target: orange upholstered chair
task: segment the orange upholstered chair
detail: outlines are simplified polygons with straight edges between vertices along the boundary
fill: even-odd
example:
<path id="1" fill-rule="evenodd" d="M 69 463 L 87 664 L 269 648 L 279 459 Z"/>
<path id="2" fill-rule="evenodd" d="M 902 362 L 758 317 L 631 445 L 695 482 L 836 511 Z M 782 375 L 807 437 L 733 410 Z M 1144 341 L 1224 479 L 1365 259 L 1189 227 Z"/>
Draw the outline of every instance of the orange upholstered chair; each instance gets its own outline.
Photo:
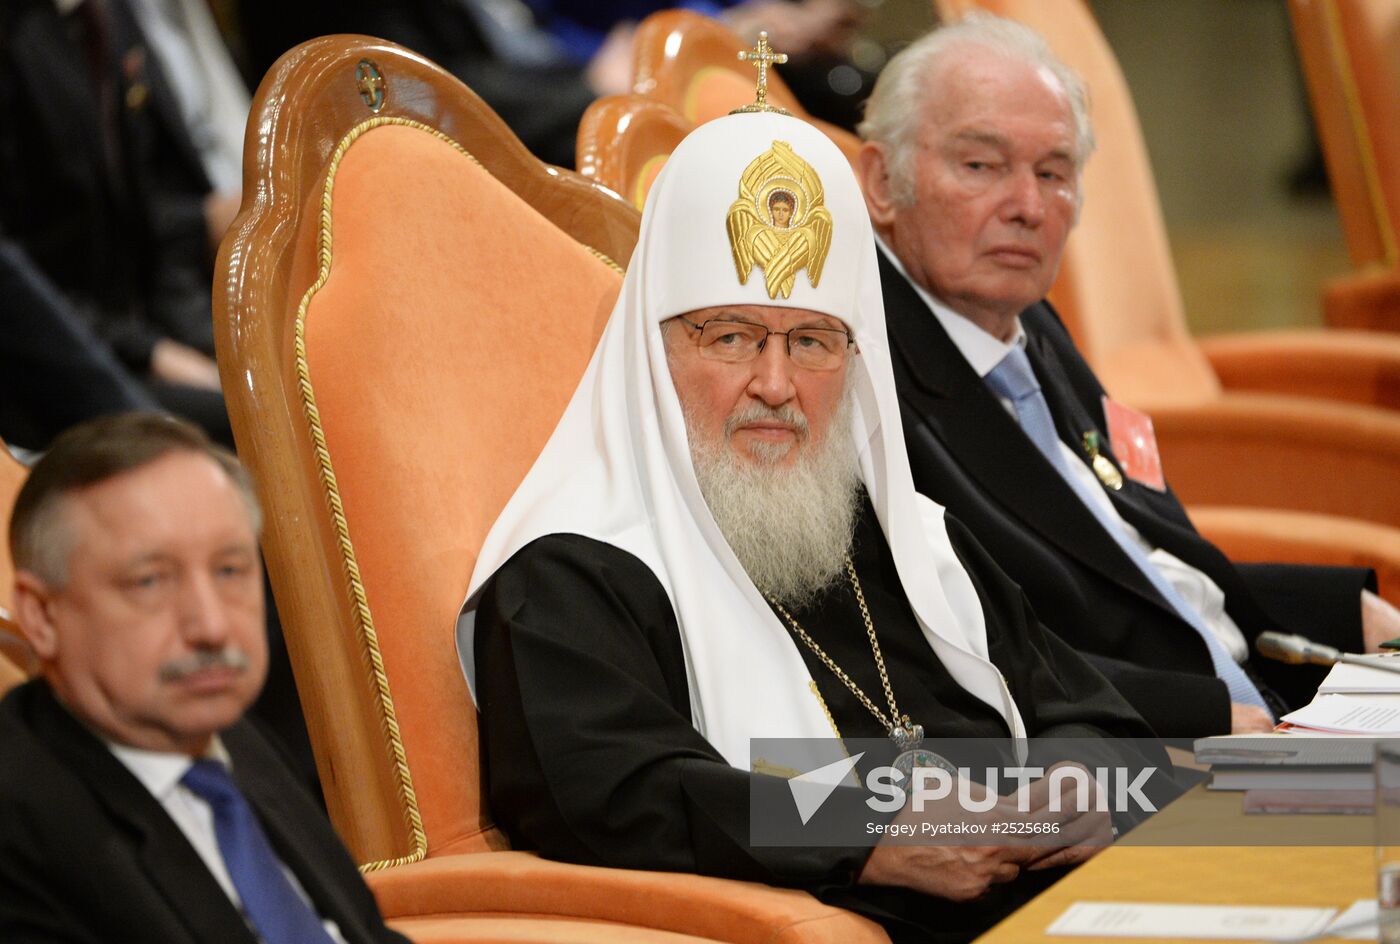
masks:
<path id="1" fill-rule="evenodd" d="M 1323 307 L 1326 321 L 1333 326 L 1400 331 L 1400 138 L 1400 4 L 1393 0 L 1289 0 L 1295 38 L 1306 77 L 1314 119 L 1321 140 L 1331 185 L 1356 273 L 1330 283 L 1324 294 Z"/>
<path id="2" fill-rule="evenodd" d="M 735 34 L 719 22 L 685 9 L 656 12 L 642 21 L 635 34 L 633 92 L 669 105 L 695 126 L 755 101 L 756 68 L 751 64 L 738 59 L 738 52 L 749 47 Z M 835 142 L 853 165 L 860 141 L 852 133 L 808 115 L 776 72 L 780 66 L 768 70 L 767 101 L 820 128 Z"/>
<path id="3" fill-rule="evenodd" d="M 331 816 L 367 876 L 389 921 L 421 941 L 880 941 L 878 927 L 800 892 L 697 876 L 573 866 L 510 850 L 483 803 L 475 713 L 455 655 L 454 622 L 482 538 L 541 448 L 571 394 L 612 306 L 637 233 L 637 212 L 585 178 L 537 162 L 480 100 L 442 70 L 402 48 L 364 37 L 320 38 L 288 52 L 261 84 L 249 123 L 243 209 L 220 250 L 215 308 L 219 364 L 240 453 L 251 467 L 267 512 L 265 552 Z"/>
<path id="4" fill-rule="evenodd" d="M 1204 536 L 1218 547 L 1232 560 L 1240 562 L 1267 562 L 1366 567 L 1376 570 L 1380 595 L 1400 607 L 1400 529 L 1363 521 L 1334 516 L 1268 509 L 1195 505 L 1189 509 L 1192 522 Z"/>
<path id="5" fill-rule="evenodd" d="M 1400 459 L 1400 412 L 1376 406 L 1400 408 L 1400 346 L 1394 338 L 1365 332 L 1274 332 L 1196 342 L 1188 332 L 1155 187 L 1135 110 L 1118 64 L 1083 0 L 934 0 L 941 19 L 953 19 L 972 9 L 984 9 L 1025 22 L 1042 33 L 1058 55 L 1083 75 L 1090 88 L 1098 150 L 1085 167 L 1085 207 L 1066 249 L 1059 280 L 1051 293 L 1086 356 L 1113 396 L 1151 412 L 1170 477 L 1183 498 L 1194 503 L 1273 507 L 1352 516 L 1388 524 L 1400 524 L 1400 494 L 1392 485 L 1392 464 Z"/>
<path id="6" fill-rule="evenodd" d="M 4 443 L 0 439 L 0 694 L 37 672 L 37 664 L 31 651 L 13 621 L 12 613 L 14 570 L 8 546 L 9 521 L 14 500 L 27 475 L 27 469 L 10 454 Z"/>
<path id="7" fill-rule="evenodd" d="M 9 451 L 4 442 L 0 439 L 0 618 L 9 620 L 12 601 L 14 574 L 13 562 L 10 557 L 8 539 L 10 517 L 15 498 L 28 475 L 28 470 Z"/>
<path id="8" fill-rule="evenodd" d="M 634 94 L 602 97 L 589 106 L 582 117 L 577 137 L 576 162 L 578 172 L 619 194 L 640 210 L 652 183 L 673 150 L 695 125 L 667 103 Z"/>

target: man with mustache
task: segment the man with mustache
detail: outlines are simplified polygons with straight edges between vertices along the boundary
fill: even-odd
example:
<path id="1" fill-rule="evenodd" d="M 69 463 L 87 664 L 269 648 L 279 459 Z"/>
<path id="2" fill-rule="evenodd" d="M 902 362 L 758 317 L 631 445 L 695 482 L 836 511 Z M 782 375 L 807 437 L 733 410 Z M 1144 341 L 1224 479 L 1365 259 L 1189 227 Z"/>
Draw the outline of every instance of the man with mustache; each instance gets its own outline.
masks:
<path id="1" fill-rule="evenodd" d="M 897 940 L 968 940 L 1111 838 L 1108 814 L 1072 815 L 1059 849 L 990 845 L 771 846 L 750 838 L 750 796 L 771 797 L 774 822 L 798 822 L 786 778 L 817 767 L 769 754 L 754 738 L 823 745 L 855 758 L 854 737 L 915 756 L 925 737 L 982 745 L 1011 738 L 1075 737 L 1104 752 L 1108 736 L 1145 737 L 1148 730 L 1100 675 L 1039 626 L 1017 589 L 962 527 L 912 488 L 888 357 L 870 224 L 849 164 L 819 130 L 790 117 L 760 113 L 730 116 L 699 127 L 672 154 L 650 194 L 621 293 L 590 364 L 552 437 L 483 543 L 458 628 L 458 649 L 480 709 L 483 766 L 492 815 L 518 847 L 581 863 L 709 874 L 803 888 L 880 921 Z M 801 265 L 763 252 L 765 207 L 778 188 L 796 193 L 790 226 L 810 233 Z M 1136 759 L 1167 767 L 1154 741 Z"/>
<path id="2" fill-rule="evenodd" d="M 1375 594 L 1374 575 L 1361 568 L 1234 564 L 1198 533 L 1166 483 L 1122 463 L 1106 419 L 1105 391 L 1045 300 L 1082 199 L 1081 171 L 1093 148 L 1085 86 L 1032 29 L 984 14 L 936 30 L 905 49 L 886 66 L 867 105 L 858 164 L 876 233 L 895 375 L 915 486 L 959 517 L 1022 588 L 1045 625 L 1091 659 L 1163 738 L 1269 731 L 1277 715 L 1311 699 L 1324 670 L 1250 658 L 1252 641 L 1267 630 L 1301 633 L 1345 650 L 1373 650 L 1400 631 L 1400 613 Z"/>
<path id="3" fill-rule="evenodd" d="M 386 927 L 365 884 L 319 809 L 283 766 L 280 757 L 242 717 L 261 689 L 268 666 L 258 542 L 260 515 L 251 482 L 235 458 L 183 420 L 138 412 L 94 420 L 63 433 L 35 466 L 16 500 L 8 535 L 15 564 L 15 617 L 42 665 L 42 678 L 20 685 L 0 705 L 0 939 L 171 942 L 243 941 L 270 944 L 404 942 Z"/>

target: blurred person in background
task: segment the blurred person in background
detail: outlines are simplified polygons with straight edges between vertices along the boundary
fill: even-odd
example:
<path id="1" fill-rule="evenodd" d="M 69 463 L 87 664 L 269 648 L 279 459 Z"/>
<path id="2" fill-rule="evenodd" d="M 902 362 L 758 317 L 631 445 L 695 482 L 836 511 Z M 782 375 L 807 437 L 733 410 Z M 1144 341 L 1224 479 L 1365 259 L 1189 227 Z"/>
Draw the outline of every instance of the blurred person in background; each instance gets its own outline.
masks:
<path id="1" fill-rule="evenodd" d="M 238 206 L 242 134 L 249 98 L 202 0 L 12 0 L 0 12 L 0 225 L 92 334 L 167 409 L 196 421 L 221 443 L 232 444 L 213 354 L 210 290 L 213 251 Z"/>
<path id="2" fill-rule="evenodd" d="M 304 0 L 291 9 L 257 3 L 239 3 L 236 17 L 253 73 L 266 73 L 287 50 L 316 37 L 339 33 L 362 34 L 390 40 L 428 58 L 461 80 L 499 115 L 534 155 L 545 162 L 572 168 L 578 124 L 585 109 L 599 96 L 624 92 L 630 83 L 631 61 L 630 38 L 599 51 L 591 64 L 572 62 L 556 39 L 541 29 L 525 0 L 402 0 L 389 4 L 360 0 Z"/>
<path id="3" fill-rule="evenodd" d="M 22 248 L 0 234 L 0 306 L 4 327 L 0 334 L 0 437 L 9 447 L 40 450 L 63 428 L 107 413 L 157 409 L 154 398 L 115 356 L 32 261 Z"/>
<path id="4" fill-rule="evenodd" d="M 673 3 L 651 0 L 526 0 L 550 35 L 556 38 L 572 61 L 596 71 L 606 63 L 610 48 L 625 47 L 626 53 L 621 92 L 631 90 L 632 40 L 637 24 L 652 13 L 671 8 L 687 9 L 716 19 L 750 45 L 765 30 L 774 49 L 790 56 L 787 64 L 778 67 L 784 79 L 809 113 L 847 128 L 854 127 L 861 90 L 869 87 L 848 63 L 848 53 L 874 2 L 851 0 L 685 0 Z M 844 64 L 848 79 L 832 83 L 831 71 Z"/>

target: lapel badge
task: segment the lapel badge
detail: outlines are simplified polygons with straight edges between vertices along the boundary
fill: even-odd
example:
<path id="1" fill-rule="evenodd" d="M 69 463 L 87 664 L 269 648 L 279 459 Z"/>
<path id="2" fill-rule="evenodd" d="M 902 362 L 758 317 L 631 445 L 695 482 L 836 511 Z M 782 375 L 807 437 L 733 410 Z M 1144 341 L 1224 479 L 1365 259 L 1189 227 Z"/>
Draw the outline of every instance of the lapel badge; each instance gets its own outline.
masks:
<path id="1" fill-rule="evenodd" d="M 149 99 L 150 91 L 145 81 L 146 63 L 146 53 L 144 48 L 139 46 L 129 49 L 124 55 L 120 64 L 123 83 L 126 87 L 123 97 L 124 106 L 131 111 L 138 111 L 143 108 Z"/>
<path id="2" fill-rule="evenodd" d="M 1115 491 L 1121 490 L 1123 483 L 1123 476 L 1117 467 L 1100 451 L 1099 442 L 1099 435 L 1096 429 L 1084 432 L 1082 439 L 1083 447 L 1090 459 L 1092 469 L 1105 487 Z"/>
<path id="3" fill-rule="evenodd" d="M 131 111 L 138 111 L 143 108 L 149 97 L 149 88 L 143 83 L 138 82 L 127 87 L 124 96 L 124 102 L 127 109 Z"/>
<path id="4" fill-rule="evenodd" d="M 814 168 L 793 152 L 788 142 L 774 141 L 770 149 L 752 160 L 741 175 L 738 198 L 731 206 L 726 217 L 727 230 L 740 285 L 746 284 L 755 264 L 763 271 L 769 299 L 791 296 L 798 272 L 805 268 L 811 287 L 817 288 L 831 244 L 833 219 L 824 202 L 824 190 Z"/>

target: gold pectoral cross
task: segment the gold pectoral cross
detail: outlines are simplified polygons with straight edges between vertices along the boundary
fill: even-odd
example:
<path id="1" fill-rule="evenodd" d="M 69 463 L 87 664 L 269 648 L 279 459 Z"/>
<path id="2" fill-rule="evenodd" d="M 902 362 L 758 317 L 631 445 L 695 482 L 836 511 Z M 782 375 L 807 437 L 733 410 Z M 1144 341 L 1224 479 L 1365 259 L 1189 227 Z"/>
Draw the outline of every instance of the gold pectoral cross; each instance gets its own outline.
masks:
<path id="1" fill-rule="evenodd" d="M 753 63 L 758 70 L 755 102 L 734 110 L 730 114 L 758 112 L 773 112 L 786 115 L 790 113 L 785 109 L 768 104 L 766 100 L 767 90 L 767 73 L 770 65 L 787 63 L 788 58 L 787 54 L 774 52 L 768 43 L 768 35 L 766 31 L 760 31 L 756 47 L 752 50 L 742 50 L 738 52 L 738 60 Z"/>

